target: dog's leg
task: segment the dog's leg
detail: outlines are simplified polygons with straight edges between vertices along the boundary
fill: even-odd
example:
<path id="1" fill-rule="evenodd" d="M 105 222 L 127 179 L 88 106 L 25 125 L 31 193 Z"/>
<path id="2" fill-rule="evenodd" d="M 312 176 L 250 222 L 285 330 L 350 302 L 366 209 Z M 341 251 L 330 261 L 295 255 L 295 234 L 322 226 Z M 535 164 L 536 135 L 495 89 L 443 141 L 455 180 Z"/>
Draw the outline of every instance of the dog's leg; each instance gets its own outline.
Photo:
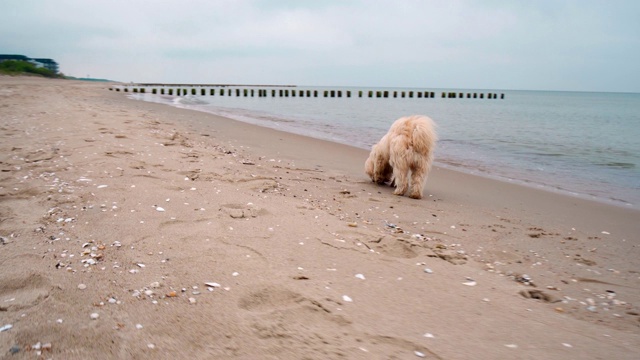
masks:
<path id="1" fill-rule="evenodd" d="M 387 159 L 382 156 L 378 156 L 375 161 L 374 182 L 381 185 L 384 184 L 389 180 L 390 176 L 390 167 Z"/>
<path id="2" fill-rule="evenodd" d="M 388 151 L 385 151 L 384 147 L 387 146 L 385 143 L 379 143 L 374 146 L 367 162 L 367 166 L 369 166 L 371 170 L 370 178 L 376 183 L 381 185 L 386 183 L 390 179 L 392 171 L 390 166 L 389 161 Z M 386 139 L 386 135 L 381 141 L 382 142 Z"/>
<path id="3" fill-rule="evenodd" d="M 394 171 L 395 186 L 396 188 L 392 194 L 401 196 L 405 194 L 407 190 L 408 186 L 408 177 L 406 173 L 405 172 L 395 171 L 395 168 Z"/>
<path id="4" fill-rule="evenodd" d="M 393 169 L 393 178 L 396 188 L 393 194 L 401 196 L 407 192 L 409 178 L 408 178 L 410 166 L 409 165 L 409 157 L 411 153 L 410 149 L 407 149 L 402 141 L 393 141 L 391 145 L 390 163 Z"/>
<path id="5" fill-rule="evenodd" d="M 388 160 L 385 166 L 383 178 L 385 180 L 380 184 L 385 184 L 390 182 L 390 186 L 394 186 L 393 183 L 393 169 L 389 163 Z"/>
<path id="6" fill-rule="evenodd" d="M 424 186 L 427 176 L 427 169 L 423 166 L 418 166 L 412 170 L 411 179 L 411 183 L 408 195 L 410 198 L 419 199 L 423 198 L 423 192 Z"/>

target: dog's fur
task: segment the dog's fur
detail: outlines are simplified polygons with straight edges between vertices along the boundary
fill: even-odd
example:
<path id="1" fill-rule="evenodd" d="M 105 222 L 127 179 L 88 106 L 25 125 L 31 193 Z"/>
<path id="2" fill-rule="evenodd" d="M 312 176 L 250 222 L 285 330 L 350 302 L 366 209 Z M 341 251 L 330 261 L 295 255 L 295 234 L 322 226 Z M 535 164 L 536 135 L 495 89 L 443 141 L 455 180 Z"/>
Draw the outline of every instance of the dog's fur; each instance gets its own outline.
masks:
<path id="1" fill-rule="evenodd" d="M 379 184 L 389 183 L 396 188 L 393 194 L 401 196 L 408 192 L 408 196 L 415 199 L 421 199 L 423 195 L 423 189 L 432 164 L 437 137 L 433 120 L 428 117 L 419 115 L 414 115 L 397 119 L 378 143 L 373 146 L 369 156 L 365 163 L 365 171 L 373 181 Z M 409 176 L 411 181 L 409 186 Z"/>

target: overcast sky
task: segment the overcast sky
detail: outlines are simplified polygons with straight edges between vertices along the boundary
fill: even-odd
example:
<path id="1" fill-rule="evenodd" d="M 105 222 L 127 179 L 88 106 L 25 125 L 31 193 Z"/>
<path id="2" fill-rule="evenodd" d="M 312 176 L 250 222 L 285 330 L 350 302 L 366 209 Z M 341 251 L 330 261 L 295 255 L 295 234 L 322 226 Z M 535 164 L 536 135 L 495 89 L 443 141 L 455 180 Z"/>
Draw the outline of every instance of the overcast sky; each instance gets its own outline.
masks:
<path id="1" fill-rule="evenodd" d="M 298 1 L 258 0 L 0 0 L 0 53 L 52 58 L 58 62 L 63 73 L 78 77 L 88 76 L 130 82 L 268 84 L 496 89 L 567 90 L 640 92 L 640 0 L 388 0 Z"/>

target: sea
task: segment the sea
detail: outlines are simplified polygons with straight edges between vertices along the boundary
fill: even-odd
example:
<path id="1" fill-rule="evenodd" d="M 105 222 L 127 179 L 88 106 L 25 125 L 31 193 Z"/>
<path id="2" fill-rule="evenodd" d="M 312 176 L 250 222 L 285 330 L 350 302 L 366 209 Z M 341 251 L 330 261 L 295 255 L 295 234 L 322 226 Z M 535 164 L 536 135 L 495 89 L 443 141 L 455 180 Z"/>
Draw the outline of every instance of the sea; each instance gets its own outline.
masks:
<path id="1" fill-rule="evenodd" d="M 537 91 L 468 89 L 437 89 L 401 88 L 228 86 L 224 87 L 146 86 L 144 94 L 134 85 L 127 85 L 129 97 L 136 99 L 160 103 L 214 114 L 257 125 L 368 149 L 384 135 L 393 121 L 402 116 L 417 114 L 427 115 L 436 122 L 439 140 L 435 155 L 436 165 L 478 175 L 630 208 L 640 208 L 640 93 Z M 279 96 L 281 90 L 295 91 L 297 96 Z M 377 91 L 389 91 L 389 97 L 377 97 Z M 416 96 L 425 92 L 436 96 Z M 178 88 L 186 89 L 176 96 Z M 168 95 L 168 89 L 173 89 L 173 95 Z"/>

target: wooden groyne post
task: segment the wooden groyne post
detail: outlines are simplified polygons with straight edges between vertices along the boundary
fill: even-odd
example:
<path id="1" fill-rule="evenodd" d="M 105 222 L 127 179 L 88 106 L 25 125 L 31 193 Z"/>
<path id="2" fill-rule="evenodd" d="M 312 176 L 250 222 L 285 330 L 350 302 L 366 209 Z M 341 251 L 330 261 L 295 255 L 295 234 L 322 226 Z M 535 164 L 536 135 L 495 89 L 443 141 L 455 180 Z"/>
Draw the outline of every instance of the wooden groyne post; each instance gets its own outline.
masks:
<path id="1" fill-rule="evenodd" d="M 271 86 L 265 86 L 261 88 L 257 86 L 209 85 L 181 85 L 159 84 L 140 84 L 136 85 L 117 85 L 108 89 L 111 90 L 138 93 L 147 93 L 174 96 L 185 96 L 189 95 L 194 96 L 215 96 L 219 88 L 219 96 L 256 97 L 264 98 L 269 97 L 284 97 L 315 98 L 319 97 L 319 91 L 307 89 L 289 89 L 285 88 L 275 89 Z M 434 91 L 394 90 L 357 90 L 357 97 L 380 98 L 407 98 L 430 99 L 436 96 Z M 492 92 L 483 93 L 479 92 L 441 91 L 441 99 L 485 99 L 505 99 L 505 95 Z M 352 98 L 352 90 L 338 90 L 324 89 L 321 94 L 326 98 Z"/>

